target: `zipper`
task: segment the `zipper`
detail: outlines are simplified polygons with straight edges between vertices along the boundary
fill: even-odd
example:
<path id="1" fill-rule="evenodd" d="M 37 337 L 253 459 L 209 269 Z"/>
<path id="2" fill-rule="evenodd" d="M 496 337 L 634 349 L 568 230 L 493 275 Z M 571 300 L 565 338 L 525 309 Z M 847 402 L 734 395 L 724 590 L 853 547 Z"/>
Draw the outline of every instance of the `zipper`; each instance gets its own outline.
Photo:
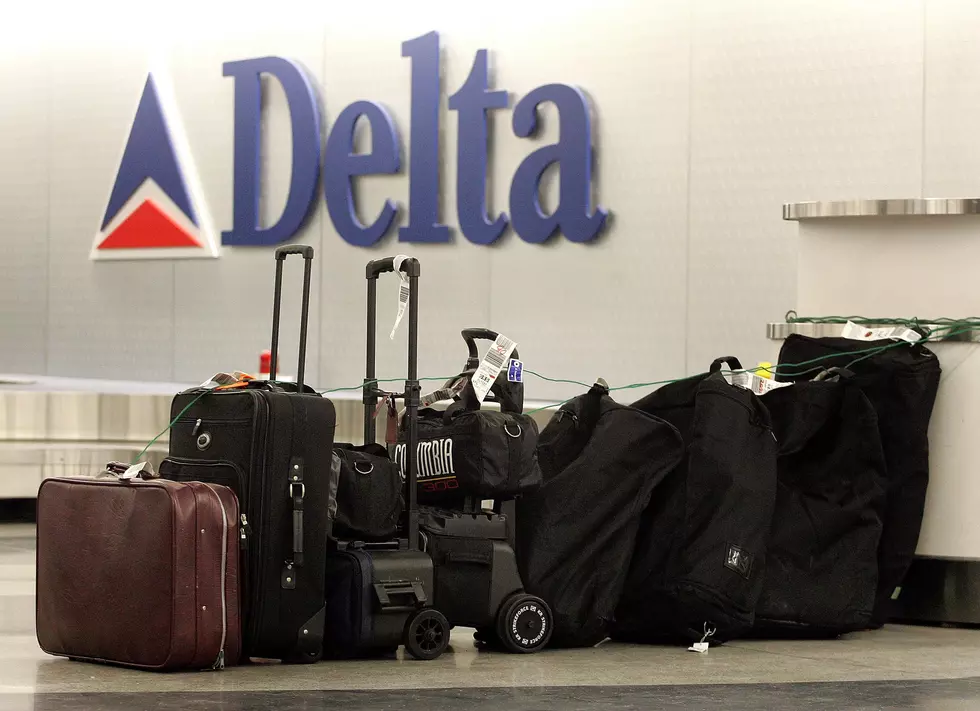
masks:
<path id="1" fill-rule="evenodd" d="M 210 418 L 206 419 L 194 417 L 183 417 L 176 420 L 175 425 L 184 425 L 191 424 L 199 427 L 201 424 L 212 425 L 217 424 L 224 425 L 249 423 L 251 418 Z"/>
<path id="2" fill-rule="evenodd" d="M 247 551 L 247 542 L 250 531 L 250 526 L 247 520 L 247 517 L 245 513 L 240 513 L 240 546 L 243 551 Z"/>
<path id="3" fill-rule="evenodd" d="M 260 455 L 268 450 L 268 402 L 258 391 L 248 390 L 255 404 L 253 423 L 252 452 L 250 456 L 251 470 L 254 481 L 250 482 L 250 495 L 247 506 L 255 506 L 256 511 L 249 511 L 253 516 L 253 522 L 257 522 L 253 539 L 248 547 L 256 549 L 257 555 L 251 557 L 251 563 L 255 569 L 248 572 L 251 582 L 247 598 L 249 626 L 247 637 L 251 648 L 259 641 L 259 633 L 261 629 L 264 595 L 261 589 L 264 583 L 263 570 L 263 562 L 266 557 L 263 547 L 264 540 L 263 532 L 266 470 L 268 464 L 265 460 L 256 462 Z"/>
<path id="4" fill-rule="evenodd" d="M 225 669 L 225 647 L 227 635 L 227 599 L 226 588 L 227 566 L 228 523 L 227 513 L 218 493 L 210 484 L 204 484 L 210 489 L 217 499 L 222 513 L 222 540 L 221 573 L 220 591 L 221 597 L 222 633 L 218 655 L 212 667 L 214 669 Z"/>

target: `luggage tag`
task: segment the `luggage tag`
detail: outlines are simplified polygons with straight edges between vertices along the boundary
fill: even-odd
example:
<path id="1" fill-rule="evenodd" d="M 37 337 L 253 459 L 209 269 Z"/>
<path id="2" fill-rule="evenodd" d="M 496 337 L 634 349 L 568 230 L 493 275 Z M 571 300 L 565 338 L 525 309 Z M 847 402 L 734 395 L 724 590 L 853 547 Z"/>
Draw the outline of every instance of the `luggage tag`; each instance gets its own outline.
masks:
<path id="1" fill-rule="evenodd" d="M 394 397 L 389 395 L 386 399 L 388 411 L 386 433 L 386 444 L 391 445 L 397 444 L 398 432 L 398 414 Z"/>
<path id="2" fill-rule="evenodd" d="M 420 408 L 429 407 L 433 404 L 448 400 L 452 400 L 462 392 L 468 382 L 466 378 L 460 377 L 446 383 L 442 388 L 422 396 L 420 400 Z"/>
<path id="3" fill-rule="evenodd" d="M 709 646 L 708 639 L 715 634 L 717 628 L 711 627 L 707 621 L 704 625 L 704 634 L 700 642 L 695 643 L 687 649 L 690 651 L 705 654 L 709 651 Z"/>
<path id="4" fill-rule="evenodd" d="M 791 385 L 793 383 L 787 382 L 780 382 L 760 375 L 756 372 L 742 371 L 734 371 L 736 372 L 726 373 L 726 377 L 732 385 L 746 389 L 751 391 L 757 395 L 761 395 L 776 389 Z"/>
<path id="5" fill-rule="evenodd" d="M 500 333 L 491 345 L 473 376 L 472 381 L 479 403 L 483 402 L 504 365 L 518 344 Z"/>
<path id="6" fill-rule="evenodd" d="M 410 289 L 410 282 L 408 277 L 401 270 L 401 264 L 405 260 L 410 258 L 406 255 L 399 254 L 393 258 L 393 270 L 398 275 L 400 280 L 398 296 L 398 308 L 394 324 L 389 337 L 392 341 L 403 317 L 409 301 Z"/>
<path id="7" fill-rule="evenodd" d="M 881 328 L 870 328 L 848 321 L 843 327 L 841 335 L 845 339 L 864 341 L 887 340 L 904 340 L 914 344 L 920 342 L 923 338 L 920 334 L 912 329 L 900 326 Z"/>
<path id="8" fill-rule="evenodd" d="M 121 482 L 127 482 L 134 479 L 149 479 L 160 478 L 149 461 L 145 461 L 131 465 L 118 462 L 111 462 L 107 464 L 105 470 L 96 478 L 103 478 L 114 477 Z"/>

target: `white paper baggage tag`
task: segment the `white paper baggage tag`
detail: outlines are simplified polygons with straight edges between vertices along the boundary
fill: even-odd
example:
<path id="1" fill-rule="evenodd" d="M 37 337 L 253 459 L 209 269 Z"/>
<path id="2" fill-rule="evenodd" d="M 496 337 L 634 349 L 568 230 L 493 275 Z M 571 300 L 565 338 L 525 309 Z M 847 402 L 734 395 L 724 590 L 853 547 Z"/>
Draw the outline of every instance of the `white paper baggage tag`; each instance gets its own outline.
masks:
<path id="1" fill-rule="evenodd" d="M 472 379 L 473 385 L 479 402 L 483 402 L 501 370 L 508 361 L 517 344 L 505 336 L 500 334 L 489 348 Z"/>
<path id="2" fill-rule="evenodd" d="M 922 336 L 912 329 L 901 326 L 874 328 L 870 328 L 848 321 L 843 327 L 841 336 L 848 339 L 862 341 L 893 340 L 904 340 L 912 343 L 916 343 L 922 340 Z"/>
<path id="3" fill-rule="evenodd" d="M 707 640 L 716 633 L 716 629 L 708 623 L 704 623 L 704 634 L 701 641 L 695 643 L 687 650 L 703 654 L 708 652 L 710 646 Z"/>
<path id="4" fill-rule="evenodd" d="M 401 264 L 405 260 L 410 258 L 406 255 L 397 255 L 393 260 L 393 268 L 400 280 L 398 295 L 398 307 L 395 321 L 389 337 L 392 341 L 403 317 L 409 301 L 410 289 L 410 283 L 409 279 L 401 270 Z"/>
<path id="5" fill-rule="evenodd" d="M 732 385 L 749 390 L 758 395 L 764 394 L 773 390 L 791 385 L 793 383 L 776 381 L 761 376 L 756 373 L 742 371 L 744 372 L 733 372 L 726 375 Z"/>

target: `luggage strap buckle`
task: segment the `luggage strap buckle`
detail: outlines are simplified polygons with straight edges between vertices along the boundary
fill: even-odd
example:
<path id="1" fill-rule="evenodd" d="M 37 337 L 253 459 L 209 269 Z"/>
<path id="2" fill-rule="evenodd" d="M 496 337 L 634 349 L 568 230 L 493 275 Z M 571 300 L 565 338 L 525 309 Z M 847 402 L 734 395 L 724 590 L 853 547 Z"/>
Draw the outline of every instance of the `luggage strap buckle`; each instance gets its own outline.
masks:
<path id="1" fill-rule="evenodd" d="M 300 568 L 303 564 L 303 540 L 304 536 L 303 523 L 303 515 L 305 493 L 304 472 L 304 464 L 301 458 L 295 457 L 290 460 L 288 479 L 289 493 L 292 503 L 293 533 L 292 553 L 292 564 Z"/>

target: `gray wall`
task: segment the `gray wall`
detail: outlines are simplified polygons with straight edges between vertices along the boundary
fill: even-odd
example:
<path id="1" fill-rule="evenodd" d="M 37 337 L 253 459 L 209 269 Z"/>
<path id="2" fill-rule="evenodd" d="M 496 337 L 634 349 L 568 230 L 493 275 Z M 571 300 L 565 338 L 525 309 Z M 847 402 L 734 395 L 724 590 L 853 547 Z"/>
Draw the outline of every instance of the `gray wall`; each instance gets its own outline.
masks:
<path id="1" fill-rule="evenodd" d="M 224 249 L 219 260 L 90 262 L 87 257 L 108 197 L 153 48 L 164 56 L 216 230 L 231 227 L 233 82 L 222 77 L 222 61 L 274 54 L 295 58 L 308 67 L 322 88 L 327 126 L 354 99 L 380 100 L 392 110 L 405 142 L 409 124 L 409 61 L 400 57 L 400 42 L 434 29 L 442 34 L 446 93 L 459 88 L 478 48 L 490 48 L 496 87 L 512 91 L 511 106 L 532 87 L 554 81 L 578 84 L 589 93 L 597 113 L 598 197 L 615 214 L 612 226 L 598 244 L 527 245 L 510 232 L 493 248 L 472 246 L 457 232 L 453 245 L 410 246 L 423 263 L 422 375 L 451 375 L 462 363 L 461 326 L 488 325 L 516 339 L 528 366 L 554 377 L 590 380 L 602 374 L 614 385 L 667 378 L 702 370 L 714 356 L 732 353 L 749 363 L 774 355 L 763 326 L 796 305 L 796 227 L 779 219 L 782 202 L 809 199 L 973 195 L 980 193 L 980 149 L 973 138 L 980 96 L 980 46 L 970 33 L 980 20 L 980 4 L 947 0 L 628 0 L 552 3 L 501 0 L 475 9 L 434 1 L 384 4 L 367 30 L 363 4 L 334 5 L 314 19 L 261 12 L 251 20 L 199 17 L 164 28 L 144 19 L 126 30 L 89 18 L 83 30 L 36 21 L 21 40 L 0 44 L 0 239 L 4 266 L 0 283 L 0 372 L 198 382 L 217 370 L 251 369 L 268 341 L 272 279 L 271 249 Z M 322 203 L 298 240 L 318 248 L 310 368 L 320 387 L 354 385 L 362 376 L 364 261 L 409 248 L 390 236 L 376 250 L 351 247 L 335 233 Z M 266 214 L 276 216 L 285 200 L 290 142 L 284 97 L 274 91 L 266 105 Z M 535 142 L 512 136 L 509 109 L 495 120 L 491 208 L 505 209 L 510 176 Z M 380 291 L 381 375 L 403 376 L 404 326 L 393 344 L 385 337 L 394 312 L 396 283 L 384 282 Z M 443 219 L 455 227 L 455 117 L 444 111 Z M 407 203 L 408 179 L 403 175 L 361 180 L 360 204 L 376 207 L 387 197 Z M 552 398 L 573 395 L 577 388 L 531 380 L 529 397 Z M 557 127 L 548 119 L 542 142 L 554 140 Z M 290 347 L 297 328 L 292 317 L 283 336 Z M 298 294 L 291 294 L 287 312 L 298 312 Z M 295 351 L 282 350 L 291 371 Z"/>

